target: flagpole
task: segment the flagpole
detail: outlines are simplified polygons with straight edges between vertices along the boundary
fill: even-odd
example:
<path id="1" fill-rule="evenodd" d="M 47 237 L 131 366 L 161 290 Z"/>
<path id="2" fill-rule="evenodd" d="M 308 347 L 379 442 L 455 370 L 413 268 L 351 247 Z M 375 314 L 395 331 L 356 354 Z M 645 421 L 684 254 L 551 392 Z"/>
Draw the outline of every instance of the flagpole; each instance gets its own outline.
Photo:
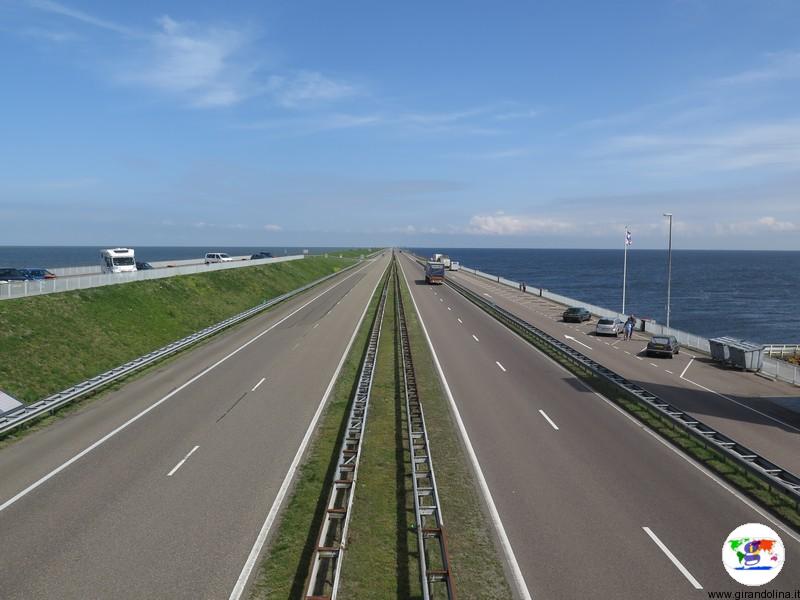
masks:
<path id="1" fill-rule="evenodd" d="M 624 247 L 624 262 L 623 279 L 622 302 L 622 314 L 625 314 L 626 287 L 627 265 L 627 261 L 628 239 L 628 227 L 627 224 L 625 228 Z"/>

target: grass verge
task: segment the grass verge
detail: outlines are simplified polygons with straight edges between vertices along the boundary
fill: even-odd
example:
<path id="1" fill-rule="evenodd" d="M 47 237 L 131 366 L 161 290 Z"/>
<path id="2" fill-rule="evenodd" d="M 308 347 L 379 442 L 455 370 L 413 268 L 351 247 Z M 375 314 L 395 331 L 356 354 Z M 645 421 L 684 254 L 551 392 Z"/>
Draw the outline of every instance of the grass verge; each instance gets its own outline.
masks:
<path id="1" fill-rule="evenodd" d="M 75 384 L 256 305 L 264 300 L 284 293 L 352 264 L 352 259 L 314 257 L 305 260 L 123 284 L 0 302 L 0 388 L 23 402 L 32 402 Z"/>
<path id="2" fill-rule="evenodd" d="M 381 290 L 380 285 L 371 301 L 364 320 L 347 357 L 303 462 L 297 473 L 292 493 L 279 518 L 279 525 L 268 547 L 251 589 L 250 597 L 254 599 L 302 599 L 312 556 L 328 496 L 328 482 L 335 469 L 339 445 L 346 423 L 347 412 L 357 384 L 357 378 L 375 316 Z"/>
<path id="3" fill-rule="evenodd" d="M 510 328 L 595 390 L 613 402 L 696 461 L 717 474 L 724 480 L 768 510 L 796 530 L 800 531 L 800 509 L 795 500 L 751 473 L 738 463 L 723 453 L 711 442 L 700 440 L 664 416 L 656 409 L 647 405 L 631 394 L 576 362 L 548 342 L 498 318 L 500 322 Z M 476 304 L 490 315 L 497 317 L 495 313 L 482 305 Z"/>
<path id="4" fill-rule="evenodd" d="M 425 415 L 433 467 L 435 471 L 448 543 L 448 551 L 457 594 L 464 598 L 480 598 L 484 600 L 508 599 L 513 596 L 506 578 L 497 540 L 462 440 L 452 414 L 405 281 L 400 272 L 401 287 L 417 380 L 418 391 Z"/>
<path id="5" fill-rule="evenodd" d="M 416 599 L 421 595 L 410 476 L 410 456 L 407 441 L 399 341 L 395 322 L 394 285 L 390 284 L 370 403 L 348 538 L 348 549 L 344 556 L 339 594 L 344 598 Z"/>

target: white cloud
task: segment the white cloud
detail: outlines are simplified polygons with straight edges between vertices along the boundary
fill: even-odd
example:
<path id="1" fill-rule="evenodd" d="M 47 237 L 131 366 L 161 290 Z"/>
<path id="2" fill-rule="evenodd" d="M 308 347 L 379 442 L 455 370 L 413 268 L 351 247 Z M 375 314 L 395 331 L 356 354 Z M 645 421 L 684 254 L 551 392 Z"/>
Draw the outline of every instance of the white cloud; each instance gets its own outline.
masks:
<path id="1" fill-rule="evenodd" d="M 684 171 L 726 171 L 764 167 L 793 168 L 800 166 L 800 120 L 745 125 L 725 130 L 677 135 L 650 133 L 613 137 L 602 145 L 593 155 L 598 157 L 615 158 L 644 167 L 670 169 L 678 168 Z"/>
<path id="2" fill-rule="evenodd" d="M 772 231 L 777 231 L 781 232 L 790 231 L 796 231 L 800 230 L 800 225 L 792 222 L 778 220 L 770 216 L 759 218 L 757 222 L 760 226 L 762 226 Z"/>
<path id="3" fill-rule="evenodd" d="M 575 230 L 573 223 L 550 217 L 539 217 L 519 215 L 506 215 L 501 213 L 493 215 L 474 215 L 469 222 L 468 233 L 505 236 L 512 235 L 519 235 L 535 233 L 563 233 Z"/>
<path id="4" fill-rule="evenodd" d="M 134 30 L 116 23 L 95 17 L 89 14 L 66 6 L 50 0 L 28 0 L 28 5 L 34 8 L 55 14 L 68 17 L 93 26 L 127 35 L 135 34 Z"/>
<path id="5" fill-rule="evenodd" d="M 269 86 L 278 103 L 285 107 L 292 108 L 322 102 L 329 102 L 353 96 L 358 92 L 355 87 L 347 83 L 336 81 L 317 72 L 309 71 L 302 71 L 292 75 L 275 75 L 269 78 Z"/>
<path id="6" fill-rule="evenodd" d="M 178 22 L 166 15 L 157 20 L 160 31 L 147 37 L 143 50 L 133 64 L 124 66 L 116 78 L 122 83 L 141 85 L 160 92 L 178 96 L 197 107 L 217 107 L 235 104 L 257 93 L 258 87 L 252 76 L 254 67 L 240 60 L 240 54 L 250 41 L 249 36 L 238 30 L 209 27 L 199 27 L 192 24 Z"/>
<path id="7" fill-rule="evenodd" d="M 746 70 L 736 74 L 718 78 L 711 81 L 712 85 L 731 86 L 740 86 L 800 78 L 800 52 L 786 51 L 766 55 L 767 63 L 762 67 Z"/>
<path id="8" fill-rule="evenodd" d="M 283 228 L 279 225 L 275 224 L 266 224 L 263 226 L 263 230 L 273 232 L 282 231 Z"/>
<path id="9" fill-rule="evenodd" d="M 506 112 L 494 115 L 493 120 L 502 121 L 524 119 L 529 119 L 538 117 L 541 113 L 540 111 L 532 109 L 527 110 Z"/>

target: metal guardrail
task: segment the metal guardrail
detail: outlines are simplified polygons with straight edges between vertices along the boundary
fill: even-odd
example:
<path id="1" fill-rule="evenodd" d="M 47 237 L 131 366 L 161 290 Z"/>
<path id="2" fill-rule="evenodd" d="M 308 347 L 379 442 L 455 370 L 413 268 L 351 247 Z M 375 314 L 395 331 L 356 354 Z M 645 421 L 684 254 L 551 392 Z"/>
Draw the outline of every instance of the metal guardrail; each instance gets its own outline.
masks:
<path id="1" fill-rule="evenodd" d="M 449 600 L 456 600 L 456 593 L 451 574 L 443 519 L 422 405 L 419 397 L 399 278 L 395 275 L 395 299 L 397 328 L 400 337 L 408 434 L 411 459 L 415 514 L 422 593 L 423 600 L 428 600 L 432 597 L 445 597 Z M 432 593 L 434 588 L 443 587 L 446 596 Z"/>
<path id="2" fill-rule="evenodd" d="M 55 410 L 153 363 L 158 361 L 218 332 L 242 321 L 281 302 L 293 297 L 327 280 L 355 267 L 357 263 L 337 272 L 318 279 L 308 284 L 262 303 L 254 307 L 135 359 L 41 400 L 4 414 L 0 418 L 0 436 L 4 435 L 20 426 Z"/>
<path id="3" fill-rule="evenodd" d="M 389 283 L 394 269 L 393 265 L 384 282 L 378 307 L 373 323 L 346 426 L 330 488 L 329 496 L 318 539 L 311 561 L 311 571 L 305 598 L 309 600 L 335 600 L 338 592 L 341 571 L 356 483 L 362 443 L 364 437 L 372 386 Z"/>
<path id="4" fill-rule="evenodd" d="M 524 335 L 532 336 L 556 350 L 576 365 L 592 373 L 616 387 L 678 428 L 686 432 L 703 445 L 710 446 L 741 468 L 792 500 L 800 511 L 800 477 L 775 464 L 748 448 L 728 437 L 627 379 L 596 362 L 570 346 L 495 304 L 486 300 L 460 284 L 447 280 L 448 285 L 513 330 Z"/>

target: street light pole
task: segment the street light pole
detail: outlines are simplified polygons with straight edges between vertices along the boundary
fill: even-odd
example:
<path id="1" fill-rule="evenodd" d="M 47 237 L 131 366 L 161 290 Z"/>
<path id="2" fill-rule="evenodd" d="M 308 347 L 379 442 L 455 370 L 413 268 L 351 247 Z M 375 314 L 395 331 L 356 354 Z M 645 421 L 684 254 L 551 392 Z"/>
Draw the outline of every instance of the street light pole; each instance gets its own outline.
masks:
<path id="1" fill-rule="evenodd" d="M 668 284 L 667 295 L 666 318 L 666 326 L 670 327 L 670 314 L 671 292 L 671 266 L 672 258 L 671 254 L 672 250 L 672 229 L 673 213 L 663 213 L 663 216 L 670 218 L 669 219 L 668 267 Z"/>

